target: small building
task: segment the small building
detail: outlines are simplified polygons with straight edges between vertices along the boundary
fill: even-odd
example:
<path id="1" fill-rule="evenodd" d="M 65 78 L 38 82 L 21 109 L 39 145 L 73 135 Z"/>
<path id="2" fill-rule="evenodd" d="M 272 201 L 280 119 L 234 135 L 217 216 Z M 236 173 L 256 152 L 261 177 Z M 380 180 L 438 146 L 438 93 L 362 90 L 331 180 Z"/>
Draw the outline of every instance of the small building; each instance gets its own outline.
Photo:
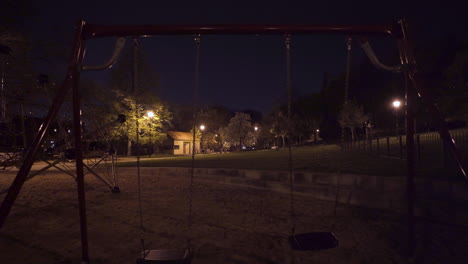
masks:
<path id="1" fill-rule="evenodd" d="M 193 134 L 189 132 L 171 131 L 167 132 L 167 134 L 172 144 L 172 154 L 177 155 L 188 155 L 192 154 L 193 144 Z M 195 146 L 196 154 L 200 148 L 200 143 L 199 141 L 195 141 Z"/>

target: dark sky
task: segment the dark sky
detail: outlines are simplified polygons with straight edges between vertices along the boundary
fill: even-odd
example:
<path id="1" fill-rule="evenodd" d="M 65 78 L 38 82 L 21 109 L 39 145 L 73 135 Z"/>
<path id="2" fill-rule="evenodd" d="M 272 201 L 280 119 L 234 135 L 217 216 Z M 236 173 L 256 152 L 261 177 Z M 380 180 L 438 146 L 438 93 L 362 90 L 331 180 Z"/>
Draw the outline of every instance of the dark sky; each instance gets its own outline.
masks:
<path id="1" fill-rule="evenodd" d="M 33 26 L 33 35 L 36 40 L 43 41 L 50 38 L 69 46 L 73 31 L 73 27 L 78 18 L 82 18 L 89 23 L 112 24 L 256 24 L 260 23 L 285 24 L 368 23 L 395 23 L 398 18 L 407 17 L 420 35 L 425 35 L 430 39 L 454 32 L 463 32 L 467 24 L 461 2 L 441 1 L 439 5 L 427 1 L 275 1 L 136 1 L 110 1 L 106 0 L 50 1 L 37 1 Z M 201 47 L 201 70 L 200 99 L 202 103 L 224 105 L 234 110 L 249 108 L 266 112 L 281 101 L 285 94 L 285 61 L 284 40 L 283 36 L 202 36 Z M 194 59 L 194 45 L 192 36 L 162 36 L 143 40 L 142 44 L 160 78 L 160 88 L 154 92 L 170 103 L 190 103 L 192 98 Z M 323 72 L 337 74 L 343 71 L 345 63 L 345 40 L 343 36 L 316 35 L 312 36 L 292 36 L 292 54 L 293 86 L 297 93 L 302 94 L 320 90 Z M 114 39 L 91 40 L 88 44 L 86 63 L 93 64 L 103 62 L 111 52 Z M 395 43 L 388 38 L 373 39 L 378 53 L 388 54 L 395 50 Z M 84 73 L 82 78 L 90 78 L 103 82 L 108 79 L 109 73 Z M 353 54 L 357 65 L 362 57 L 362 53 L 356 45 Z M 412 2 L 409 7 L 404 6 L 405 2 Z"/>

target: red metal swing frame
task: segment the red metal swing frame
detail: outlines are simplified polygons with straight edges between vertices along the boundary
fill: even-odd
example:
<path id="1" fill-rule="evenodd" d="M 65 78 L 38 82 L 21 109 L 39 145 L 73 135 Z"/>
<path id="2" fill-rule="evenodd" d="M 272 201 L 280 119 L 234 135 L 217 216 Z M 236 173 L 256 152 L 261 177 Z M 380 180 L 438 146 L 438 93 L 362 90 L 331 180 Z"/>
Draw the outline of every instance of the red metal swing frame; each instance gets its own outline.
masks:
<path id="1" fill-rule="evenodd" d="M 446 145 L 451 152 L 463 176 L 467 179 L 466 170 L 463 166 L 461 156 L 449 132 L 443 116 L 435 106 L 431 97 L 424 86 L 424 80 L 418 72 L 413 46 L 406 21 L 400 20 L 397 24 L 379 25 L 104 25 L 88 24 L 81 20 L 77 23 L 73 48 L 65 80 L 57 93 L 46 118 L 42 124 L 24 159 L 24 161 L 0 207 L 0 229 L 2 228 L 29 172 L 34 161 L 34 157 L 50 126 L 62 105 L 69 90 L 72 89 L 73 111 L 73 132 L 75 137 L 77 186 L 78 194 L 82 252 L 82 263 L 89 263 L 87 226 L 84 183 L 82 139 L 81 97 L 79 87 L 79 79 L 86 48 L 86 41 L 94 38 L 109 37 L 168 35 L 183 35 L 200 34 L 204 35 L 229 34 L 330 34 L 356 35 L 360 36 L 375 35 L 388 36 L 394 38 L 399 42 L 400 58 L 401 64 L 406 66 L 405 77 L 411 82 L 406 92 L 406 113 L 407 176 L 408 234 L 408 252 L 411 257 L 415 250 L 414 189 L 415 166 L 414 125 L 414 104 L 416 96 L 423 98 L 431 113 L 435 117 L 440 135 Z"/>

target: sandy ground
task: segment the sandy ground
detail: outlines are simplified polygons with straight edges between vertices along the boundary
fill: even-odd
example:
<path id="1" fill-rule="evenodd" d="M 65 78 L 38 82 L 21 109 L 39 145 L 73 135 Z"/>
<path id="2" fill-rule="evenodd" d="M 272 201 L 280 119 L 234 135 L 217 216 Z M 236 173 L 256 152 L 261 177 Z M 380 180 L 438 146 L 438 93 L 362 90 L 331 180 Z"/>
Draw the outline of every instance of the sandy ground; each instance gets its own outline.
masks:
<path id="1" fill-rule="evenodd" d="M 147 248 L 185 248 L 187 238 L 191 236 L 195 255 L 192 263 L 294 263 L 334 263 L 404 263 L 405 233 L 404 218 L 398 215 L 339 204 L 335 214 L 334 202 L 327 202 L 299 196 L 295 203 L 298 215 L 296 232 L 333 231 L 340 240 L 339 248 L 315 252 L 293 252 L 288 249 L 286 240 L 290 229 L 288 195 L 253 189 L 196 181 L 193 190 L 193 228 L 187 228 L 189 178 L 185 176 L 167 176 L 154 174 L 142 177 L 142 199 L 144 232 L 139 229 L 137 181 L 136 174 L 119 175 L 122 194 L 113 194 L 92 176 L 86 176 L 90 256 L 92 263 L 135 263 L 135 259 L 141 249 L 140 238 L 144 239 Z M 0 264 L 16 263 L 80 263 L 80 244 L 76 184 L 71 177 L 55 171 L 34 178 L 26 183 L 4 227 L 0 232 Z M 418 257 L 416 263 L 468 263 L 468 227 L 431 223 L 420 220 L 418 224 Z M 0 173 L 0 191 L 12 181 L 15 171 Z"/>

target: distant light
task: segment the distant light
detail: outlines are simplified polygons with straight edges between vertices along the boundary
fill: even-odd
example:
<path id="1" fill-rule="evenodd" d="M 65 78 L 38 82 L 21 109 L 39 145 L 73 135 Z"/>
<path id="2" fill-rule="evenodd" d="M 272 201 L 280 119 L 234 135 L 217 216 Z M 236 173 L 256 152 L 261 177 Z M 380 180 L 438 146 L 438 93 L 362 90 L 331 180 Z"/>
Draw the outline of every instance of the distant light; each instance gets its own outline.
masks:
<path id="1" fill-rule="evenodd" d="M 316 129 L 316 132 L 319 132 L 319 129 Z"/>
<path id="2" fill-rule="evenodd" d="M 147 114 L 148 117 L 150 118 L 154 117 L 154 112 L 152 111 L 148 111 Z"/>
<path id="3" fill-rule="evenodd" d="M 55 141 L 51 141 L 49 142 L 53 144 L 54 142 Z"/>
<path id="4" fill-rule="evenodd" d="M 395 108 L 399 108 L 401 104 L 402 103 L 398 100 L 394 100 L 396 101 L 393 101 L 393 105 Z"/>
<path id="5" fill-rule="evenodd" d="M 256 127 L 255 125 L 254 130 L 257 131 L 258 129 L 257 125 Z"/>
<path id="6" fill-rule="evenodd" d="M 202 131 L 206 128 L 205 127 L 204 125 L 201 125 L 200 128 Z"/>
<path id="7" fill-rule="evenodd" d="M 71 130 L 69 129 L 66 131 L 69 133 L 71 133 Z"/>
<path id="8" fill-rule="evenodd" d="M 54 132 L 57 132 L 57 129 L 53 129 Z"/>
<path id="9" fill-rule="evenodd" d="M 217 133 L 216 135 L 215 133 L 215 137 L 218 137 Z"/>

